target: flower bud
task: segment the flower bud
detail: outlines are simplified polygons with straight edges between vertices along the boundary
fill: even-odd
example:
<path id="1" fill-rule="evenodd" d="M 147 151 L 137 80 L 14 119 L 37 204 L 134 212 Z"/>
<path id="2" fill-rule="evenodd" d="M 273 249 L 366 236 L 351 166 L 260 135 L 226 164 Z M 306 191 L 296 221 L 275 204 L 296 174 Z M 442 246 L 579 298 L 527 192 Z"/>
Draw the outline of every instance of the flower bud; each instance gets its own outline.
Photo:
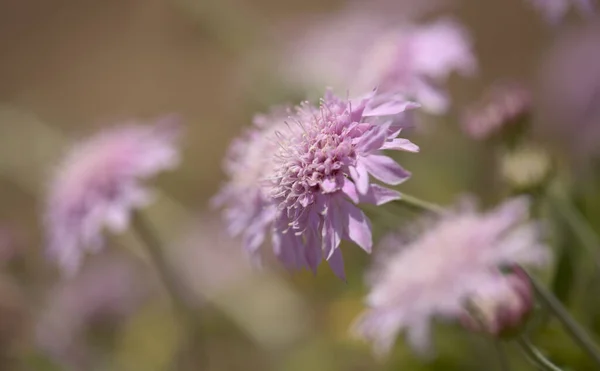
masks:
<path id="1" fill-rule="evenodd" d="M 530 282 L 525 272 L 520 267 L 513 267 L 510 271 L 495 282 L 471 297 L 464 314 L 460 319 L 463 326 L 470 331 L 487 333 L 497 337 L 510 337 L 519 331 L 527 321 L 533 306 L 533 296 Z"/>

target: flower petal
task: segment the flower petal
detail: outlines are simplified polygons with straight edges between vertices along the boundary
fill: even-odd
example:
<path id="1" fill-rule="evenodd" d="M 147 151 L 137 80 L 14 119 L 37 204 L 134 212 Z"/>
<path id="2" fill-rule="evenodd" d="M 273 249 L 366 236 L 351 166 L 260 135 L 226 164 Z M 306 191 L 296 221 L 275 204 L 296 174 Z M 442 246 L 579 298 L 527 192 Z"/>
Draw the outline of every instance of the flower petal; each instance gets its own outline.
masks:
<path id="1" fill-rule="evenodd" d="M 370 221 L 360 209 L 347 201 L 343 201 L 341 204 L 342 212 L 347 219 L 346 229 L 344 235 L 350 240 L 354 242 L 369 254 L 372 250 L 372 237 Z"/>
<path id="2" fill-rule="evenodd" d="M 356 166 L 349 166 L 349 172 L 351 177 L 355 184 L 359 194 L 367 194 L 369 187 L 369 177 L 368 172 L 365 166 L 361 162 L 357 162 Z"/>
<path id="3" fill-rule="evenodd" d="M 338 248 L 333 251 L 333 253 L 327 260 L 330 267 L 336 276 L 342 280 L 346 281 L 345 271 L 344 266 L 343 257 L 340 249 Z"/>
<path id="4" fill-rule="evenodd" d="M 337 202 L 333 201 L 329 203 L 326 213 L 323 217 L 322 240 L 323 246 L 323 250 L 327 259 L 329 259 L 341 242 L 342 236 L 344 229 L 342 221 L 343 221 L 343 216 L 338 208 Z"/>
<path id="5" fill-rule="evenodd" d="M 368 155 L 370 156 L 360 158 L 359 161 L 367 170 L 371 174 L 380 181 L 393 185 L 397 185 L 408 179 L 412 174 L 404 169 L 392 159 L 390 157 L 381 155 Z M 362 192 L 360 193 L 364 194 L 367 192 Z"/>
<path id="6" fill-rule="evenodd" d="M 397 138 L 386 142 L 382 145 L 381 149 L 399 150 L 417 153 L 420 150 L 418 146 L 411 142 L 410 140 L 402 138 Z"/>
<path id="7" fill-rule="evenodd" d="M 391 189 L 375 184 L 371 184 L 368 193 L 365 195 L 361 195 L 360 202 L 378 205 L 379 206 L 391 201 L 401 199 L 401 193 Z"/>
<path id="8" fill-rule="evenodd" d="M 344 178 L 343 182 L 342 191 L 345 194 L 355 203 L 359 203 L 359 197 L 355 184 L 347 178 Z"/>
<path id="9" fill-rule="evenodd" d="M 386 124 L 378 125 L 373 125 L 371 129 L 364 134 L 361 138 L 357 146 L 357 150 L 361 153 L 368 153 L 380 149 L 384 144 L 388 136 L 388 131 L 390 124 Z"/>

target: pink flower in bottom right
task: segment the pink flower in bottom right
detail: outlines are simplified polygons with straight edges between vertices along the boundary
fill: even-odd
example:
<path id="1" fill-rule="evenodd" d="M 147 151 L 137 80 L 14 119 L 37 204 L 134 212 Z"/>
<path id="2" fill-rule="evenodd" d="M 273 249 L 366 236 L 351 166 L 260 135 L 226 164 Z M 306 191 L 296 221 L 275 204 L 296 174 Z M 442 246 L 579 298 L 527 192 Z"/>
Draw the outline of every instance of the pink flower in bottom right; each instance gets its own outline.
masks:
<path id="1" fill-rule="evenodd" d="M 368 308 L 356 321 L 352 330 L 357 336 L 373 343 L 375 352 L 379 355 L 387 353 L 393 345 L 399 333 L 405 331 L 409 343 L 419 354 L 427 354 L 431 349 L 430 333 L 433 318 L 460 321 L 470 300 L 477 296 L 506 296 L 501 283 L 505 279 L 502 269 L 509 266 L 518 265 L 541 266 L 549 262 L 550 251 L 541 241 L 541 224 L 529 219 L 529 200 L 523 196 L 507 200 L 488 212 L 478 212 L 473 204 L 463 205 L 441 216 L 433 225 L 426 223 L 429 228 L 415 239 L 399 234 L 391 235 L 383 239 L 381 248 L 387 253 L 376 263 L 372 272 L 371 289 L 366 300 Z"/>

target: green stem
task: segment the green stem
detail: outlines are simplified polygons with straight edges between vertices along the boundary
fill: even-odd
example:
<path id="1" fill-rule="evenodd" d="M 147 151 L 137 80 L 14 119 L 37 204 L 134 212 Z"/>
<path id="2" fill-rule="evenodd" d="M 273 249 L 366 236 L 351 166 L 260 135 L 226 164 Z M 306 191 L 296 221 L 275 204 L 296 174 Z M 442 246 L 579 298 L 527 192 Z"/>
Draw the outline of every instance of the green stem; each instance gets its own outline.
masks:
<path id="1" fill-rule="evenodd" d="M 167 257 L 165 256 L 161 247 L 161 243 L 148 223 L 138 211 L 132 218 L 132 228 L 136 231 L 139 238 L 146 247 L 149 255 L 170 297 L 183 331 L 190 331 L 181 352 L 177 355 L 171 368 L 174 371 L 190 368 L 186 366 L 193 363 L 199 363 L 189 358 L 194 354 L 198 354 L 197 349 L 203 350 L 201 331 L 197 317 L 195 313 L 185 300 L 186 294 L 184 290 L 185 288 L 179 280 L 174 268 L 169 265 Z M 202 354 L 205 358 L 203 362 L 207 362 L 206 354 Z"/>
<path id="2" fill-rule="evenodd" d="M 147 249 L 148 254 L 158 273 L 176 309 L 184 313 L 187 312 L 187 306 L 182 297 L 182 289 L 178 282 L 178 279 L 169 265 L 167 259 L 162 250 L 160 241 L 156 236 L 146 220 L 139 212 L 135 212 L 132 218 L 132 228 L 136 231 L 137 235 Z"/>
<path id="3" fill-rule="evenodd" d="M 517 341 L 521 348 L 524 352 L 529 360 L 537 366 L 540 370 L 547 371 L 563 371 L 561 368 L 555 365 L 542 354 L 540 350 L 535 347 L 525 336 L 520 336 Z"/>
<path id="4" fill-rule="evenodd" d="M 586 219 L 576 207 L 571 203 L 559 197 L 552 197 L 552 203 L 561 216 L 563 216 L 564 220 L 570 227 L 573 232 L 580 241 L 582 245 L 593 258 L 596 266 L 600 268 L 600 262 L 598 252 L 600 252 L 600 239 L 595 231 Z"/>
<path id="5" fill-rule="evenodd" d="M 440 206 L 430 202 L 422 200 L 418 198 L 405 193 L 403 193 L 400 199 L 395 202 L 403 203 L 411 207 L 436 214 L 440 214 L 444 213 L 444 208 Z"/>
<path id="6" fill-rule="evenodd" d="M 591 358 L 600 366 L 600 351 L 592 339 L 586 332 L 569 313 L 559 300 L 540 283 L 533 276 L 529 275 L 533 287 L 538 297 L 549 311 L 552 312 L 562 325 L 566 331 L 571 337 L 588 355 Z"/>
<path id="7" fill-rule="evenodd" d="M 496 339 L 492 339 L 496 353 L 497 353 L 499 362 L 499 367 L 501 371 L 510 371 L 510 367 L 508 359 L 504 349 L 500 341 Z"/>

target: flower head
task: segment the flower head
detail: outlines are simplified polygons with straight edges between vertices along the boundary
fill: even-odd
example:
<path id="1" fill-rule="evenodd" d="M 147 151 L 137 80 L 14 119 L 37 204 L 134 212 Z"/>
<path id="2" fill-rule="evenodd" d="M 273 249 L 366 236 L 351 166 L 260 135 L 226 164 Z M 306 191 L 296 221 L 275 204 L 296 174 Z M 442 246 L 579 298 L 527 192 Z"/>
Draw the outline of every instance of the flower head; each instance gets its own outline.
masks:
<path id="1" fill-rule="evenodd" d="M 253 251 L 260 246 L 269 231 L 275 253 L 288 268 L 306 267 L 315 270 L 324 257 L 337 275 L 343 277 L 343 265 L 339 245 L 342 239 L 353 241 L 370 253 L 372 243 L 369 221 L 356 204 L 363 202 L 381 204 L 400 197 L 398 193 L 370 182 L 371 176 L 387 184 L 398 185 L 411 175 L 381 151 L 386 149 L 416 152 L 419 148 L 407 140 L 396 138 L 403 127 L 395 117 L 415 105 L 399 100 L 380 101 L 374 93 L 357 100 L 343 100 L 328 92 L 317 107 L 306 102 L 289 113 L 288 119 L 274 118 L 265 128 L 255 131 L 244 145 L 237 162 L 238 169 L 230 173 L 230 181 L 218 199 L 235 206 L 226 208 L 226 213 L 234 217 L 227 220 L 234 233 L 244 233 L 247 239 L 246 247 Z M 252 193 L 245 187 L 237 188 L 237 171 L 245 172 L 257 164 L 245 164 L 248 155 L 256 150 L 261 154 L 260 171 L 250 186 Z M 256 194 L 255 201 L 239 204 L 236 200 Z M 390 117 L 389 121 L 380 122 L 380 117 Z"/>
<path id="2" fill-rule="evenodd" d="M 419 26 L 406 26 L 399 27 L 387 21 L 383 15 L 368 14 L 364 12 L 356 14 L 352 12 L 343 13 L 336 18 L 314 26 L 315 33 L 310 33 L 300 42 L 294 43 L 294 49 L 285 55 L 283 63 L 286 76 L 310 87 L 326 85 L 334 87 L 338 91 L 367 91 L 377 86 L 379 94 L 399 94 L 414 100 L 423 106 L 427 112 L 438 114 L 445 112 L 449 105 L 449 98 L 441 85 L 453 71 L 463 75 L 473 75 L 477 69 L 477 63 L 468 31 L 456 20 L 449 18 L 441 19 L 431 23 Z"/>
<path id="3" fill-rule="evenodd" d="M 531 106 L 531 94 L 527 89 L 520 85 L 515 83 L 496 84 L 488 91 L 484 95 L 480 102 L 469 107 L 464 113 L 461 123 L 464 131 L 473 139 L 486 139 L 500 131 L 505 126 L 516 123 L 530 112 Z"/>
<path id="4" fill-rule="evenodd" d="M 530 280 L 525 271 L 518 267 L 514 267 L 501 278 L 492 282 L 492 287 L 482 286 L 471 296 L 463 314 L 460 319 L 464 327 L 475 332 L 484 332 L 494 336 L 509 336 L 517 332 L 526 321 L 533 308 L 533 294 Z"/>
<path id="5" fill-rule="evenodd" d="M 140 182 L 164 170 L 173 168 L 178 164 L 179 156 L 175 143 L 179 129 L 171 118 L 165 118 L 155 125 L 151 126 L 131 124 L 107 130 L 73 147 L 58 167 L 48 193 L 44 221 L 47 235 L 49 239 L 48 252 L 53 259 L 57 260 L 66 273 L 74 273 L 79 266 L 83 253 L 86 249 L 97 251 L 102 245 L 102 230 L 105 226 L 115 232 L 123 231 L 127 227 L 130 215 L 133 209 L 145 206 L 151 201 L 150 192 Z"/>
<path id="6" fill-rule="evenodd" d="M 528 0 L 535 8 L 539 10 L 547 21 L 554 24 L 558 23 L 559 21 L 563 19 L 571 7 L 575 7 L 581 14 L 593 14 L 595 9 L 594 0 Z"/>
<path id="7" fill-rule="evenodd" d="M 538 241 L 539 229 L 535 223 L 526 221 L 528 202 L 523 198 L 515 198 L 486 213 L 477 213 L 472 206 L 456 212 L 451 212 L 444 216 L 427 232 L 415 240 L 403 246 L 400 237 L 393 235 L 383 242 L 385 247 L 397 250 L 376 268 L 371 291 L 367 298 L 368 311 L 361 316 L 354 327 L 358 335 L 372 341 L 377 352 L 384 353 L 390 349 L 398 333 L 406 329 L 409 342 L 417 351 L 426 352 L 430 347 L 430 333 L 431 321 L 434 317 L 457 320 L 464 312 L 465 304 L 476 295 L 490 297 L 501 293 L 499 282 L 505 279 L 500 267 L 516 264 L 530 264 L 539 265 L 545 262 L 549 251 Z"/>

